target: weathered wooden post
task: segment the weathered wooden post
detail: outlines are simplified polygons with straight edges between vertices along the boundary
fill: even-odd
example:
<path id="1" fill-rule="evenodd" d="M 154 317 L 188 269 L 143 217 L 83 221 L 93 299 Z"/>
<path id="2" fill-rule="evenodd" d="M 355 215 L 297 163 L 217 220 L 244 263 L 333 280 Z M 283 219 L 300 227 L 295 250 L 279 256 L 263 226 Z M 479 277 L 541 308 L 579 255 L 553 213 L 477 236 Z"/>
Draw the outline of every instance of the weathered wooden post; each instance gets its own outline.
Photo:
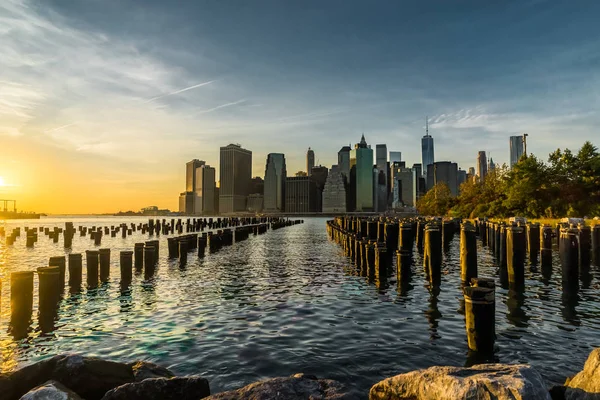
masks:
<path id="1" fill-rule="evenodd" d="M 109 278 L 110 274 L 110 248 L 100 248 L 99 251 L 100 278 L 100 282 L 107 282 Z"/>
<path id="2" fill-rule="evenodd" d="M 591 262 L 591 230 L 590 226 L 581 225 L 578 227 L 579 233 L 579 266 L 581 271 L 585 271 L 589 269 Z"/>
<path id="3" fill-rule="evenodd" d="M 120 251 L 120 262 L 121 282 L 127 284 L 131 283 L 132 277 L 132 271 L 133 251 Z"/>
<path id="4" fill-rule="evenodd" d="M 69 285 L 71 293 L 77 293 L 80 291 L 82 282 L 82 254 L 78 253 L 71 253 L 68 257 L 69 279 Z"/>
<path id="5" fill-rule="evenodd" d="M 454 234 L 454 222 L 452 221 L 445 220 L 443 221 L 442 222 L 442 237 L 443 249 L 445 252 L 449 251 L 449 246 L 453 238 Z"/>
<path id="6" fill-rule="evenodd" d="M 96 250 L 87 250 L 86 253 L 87 282 L 88 288 L 94 288 L 98 286 L 99 268 L 99 252 Z"/>
<path id="7" fill-rule="evenodd" d="M 540 236 L 541 258 L 541 262 L 542 268 L 547 267 L 552 267 L 552 242 L 553 230 L 552 226 L 544 225 L 541 229 Z"/>
<path id="8" fill-rule="evenodd" d="M 527 224 L 527 244 L 530 262 L 534 265 L 537 264 L 540 251 L 540 246 L 541 242 L 540 238 L 541 232 L 540 226 L 537 222 L 533 224 Z"/>
<path id="9" fill-rule="evenodd" d="M 425 228 L 424 235 L 424 266 L 428 276 L 430 284 L 434 287 L 438 287 L 441 283 L 442 248 L 442 242 L 441 231 L 439 225 L 428 224 Z"/>
<path id="10" fill-rule="evenodd" d="M 524 228 L 512 226 L 506 228 L 506 240 L 507 244 L 506 248 L 507 252 L 507 267 L 509 284 L 513 290 L 519 291 L 524 289 L 525 279 L 524 273 L 525 257 L 525 235 Z"/>
<path id="11" fill-rule="evenodd" d="M 474 226 L 470 223 L 464 223 L 461 228 L 460 249 L 461 280 L 464 282 L 470 282 L 472 278 L 477 278 L 477 249 L 476 232 Z"/>
<path id="12" fill-rule="evenodd" d="M 10 298 L 11 312 L 11 331 L 16 338 L 21 338 L 25 336 L 30 323 L 32 313 L 33 303 L 34 273 L 30 271 L 19 271 L 10 274 L 10 280 L 11 294 Z"/>
<path id="13" fill-rule="evenodd" d="M 399 226 L 397 222 L 386 222 L 385 227 L 385 241 L 387 245 L 388 251 L 393 251 L 398 242 L 399 230 Z M 356 235 L 354 235 L 354 239 L 356 239 Z"/>
<path id="14" fill-rule="evenodd" d="M 150 278 L 154 274 L 156 262 L 155 261 L 156 252 L 155 248 L 152 243 L 146 242 L 144 249 L 144 274 L 146 280 Z"/>
<path id="15" fill-rule="evenodd" d="M 207 237 L 205 233 L 203 233 L 202 236 L 198 237 L 198 257 L 203 258 L 205 255 L 207 243 Z"/>
<path id="16" fill-rule="evenodd" d="M 568 228 L 560 231 L 559 251 L 561 263 L 563 287 L 575 288 L 579 286 L 579 250 L 578 231 L 575 229 Z"/>
<path id="17" fill-rule="evenodd" d="M 65 283 L 66 265 L 66 257 L 64 256 L 54 256 L 49 258 L 49 262 L 48 265 L 51 266 L 55 266 L 59 268 L 59 290 L 61 293 L 64 288 Z"/>
<path id="18" fill-rule="evenodd" d="M 381 281 L 385 280 L 387 277 L 388 258 L 387 255 L 387 247 L 384 242 L 378 243 L 375 244 L 374 253 L 375 251 L 375 273 L 377 278 Z"/>
<path id="19" fill-rule="evenodd" d="M 41 267 L 37 269 L 38 277 L 38 284 L 39 294 L 38 298 L 39 304 L 39 311 L 38 320 L 41 332 L 49 332 L 54 330 L 54 320 L 56 316 L 58 303 L 60 296 L 59 288 L 60 284 L 60 268 L 55 266 L 51 266 L 47 267 Z"/>
<path id="20" fill-rule="evenodd" d="M 426 225 L 426 222 L 422 220 L 418 220 L 417 222 L 416 231 L 416 241 L 417 249 L 419 253 L 423 252 L 424 242 L 424 229 Z"/>
<path id="21" fill-rule="evenodd" d="M 492 279 L 475 278 L 472 282 L 473 286 L 464 287 L 465 312 L 466 326 L 469 350 L 481 353 L 493 353 L 495 338 L 495 285 Z"/>
<path id="22" fill-rule="evenodd" d="M 134 246 L 134 266 L 137 271 L 141 270 L 143 268 L 144 262 L 144 250 L 145 244 L 143 243 L 135 243 Z"/>
<path id="23" fill-rule="evenodd" d="M 102 234 L 102 230 L 99 230 L 95 232 L 94 238 L 94 242 L 96 246 L 100 246 L 101 244 Z"/>
<path id="24" fill-rule="evenodd" d="M 178 238 L 174 237 L 171 237 L 167 239 L 168 243 L 168 254 L 169 258 L 178 258 L 179 256 L 179 249 Z"/>
<path id="25" fill-rule="evenodd" d="M 600 224 L 596 224 L 592 229 L 592 235 L 591 233 L 592 239 L 592 245 L 591 243 L 594 263 L 594 265 L 599 266 L 600 266 Z"/>
<path id="26" fill-rule="evenodd" d="M 180 266 L 185 266 L 187 262 L 188 243 L 188 239 L 187 237 L 179 240 L 179 262 Z"/>

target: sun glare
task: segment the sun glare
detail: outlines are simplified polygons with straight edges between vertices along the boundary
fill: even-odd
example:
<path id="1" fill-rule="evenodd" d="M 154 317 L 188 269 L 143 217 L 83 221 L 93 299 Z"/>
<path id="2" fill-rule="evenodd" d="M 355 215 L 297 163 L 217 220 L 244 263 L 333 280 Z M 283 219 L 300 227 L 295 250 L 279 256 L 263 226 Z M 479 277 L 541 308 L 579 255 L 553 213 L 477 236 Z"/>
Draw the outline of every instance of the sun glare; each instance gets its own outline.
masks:
<path id="1" fill-rule="evenodd" d="M 3 177 L 0 176 L 0 187 L 2 187 L 6 185 Z"/>

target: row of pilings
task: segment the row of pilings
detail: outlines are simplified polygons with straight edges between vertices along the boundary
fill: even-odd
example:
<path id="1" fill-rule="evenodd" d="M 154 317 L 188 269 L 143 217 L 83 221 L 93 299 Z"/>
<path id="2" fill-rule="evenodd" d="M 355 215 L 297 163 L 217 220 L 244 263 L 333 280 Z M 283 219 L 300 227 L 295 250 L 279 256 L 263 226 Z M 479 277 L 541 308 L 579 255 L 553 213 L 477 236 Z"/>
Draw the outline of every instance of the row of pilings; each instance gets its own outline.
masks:
<path id="1" fill-rule="evenodd" d="M 375 217 L 368 218 L 348 217 L 337 217 L 327 222 L 328 236 L 341 246 L 344 252 L 361 270 L 361 275 L 384 281 L 395 255 L 396 259 L 396 274 L 399 288 L 403 288 L 410 279 L 414 246 L 422 254 L 424 271 L 432 293 L 438 293 L 441 283 L 443 254 L 448 248 L 455 235 L 460 234 L 460 272 L 463 289 L 463 302 L 468 346 L 474 359 L 487 360 L 492 359 L 495 340 L 495 279 L 490 277 L 478 277 L 477 256 L 477 239 L 494 254 L 501 285 L 519 299 L 525 289 L 525 264 L 527 260 L 533 265 L 539 262 L 543 271 L 552 271 L 552 240 L 556 236 L 562 271 L 563 289 L 577 286 L 582 275 L 589 274 L 590 259 L 600 265 L 600 226 L 541 226 L 537 224 L 499 223 L 482 220 L 469 221 L 416 218 L 402 219 Z"/>
<path id="2" fill-rule="evenodd" d="M 266 223 L 278 227 L 287 220 L 282 218 L 252 217 L 230 217 L 226 218 L 205 218 L 169 219 L 149 219 L 147 223 L 134 223 L 105 226 L 78 226 L 76 230 L 72 222 L 65 223 L 64 229 L 56 226 L 51 228 L 42 226 L 36 227 L 24 227 L 26 247 L 33 247 L 38 240 L 39 235 L 44 235 L 54 243 L 58 243 L 62 235 L 64 248 L 71 249 L 74 236 L 78 232 L 81 237 L 89 236 L 90 240 L 97 246 L 101 245 L 103 236 L 115 237 L 120 236 L 124 239 L 138 232 L 152 236 L 197 232 L 203 232 L 207 230 L 214 230 Z M 0 227 L 0 237 L 4 237 L 7 246 L 12 246 L 22 233 L 21 227 L 15 227 L 10 232 L 6 232 L 4 227 Z"/>
<path id="3" fill-rule="evenodd" d="M 86 280 L 85 285 L 89 293 L 110 280 L 111 268 L 111 248 L 100 248 L 78 253 L 50 257 L 46 266 L 39 267 L 34 271 L 19 271 L 10 273 L 10 294 L 11 316 L 9 330 L 15 339 L 25 338 L 31 328 L 34 300 L 34 279 L 37 275 L 38 291 L 38 323 L 40 331 L 46 333 L 54 330 L 60 302 L 64 295 L 66 283 L 72 296 L 82 292 L 84 260 L 85 257 Z M 229 219 L 201 222 L 194 221 L 189 224 L 188 232 L 200 231 L 200 233 L 193 233 L 167 238 L 168 249 L 168 259 L 177 261 L 180 266 L 185 266 L 191 253 L 200 258 L 220 251 L 225 247 L 247 240 L 252 235 L 262 235 L 268 231 L 303 223 L 303 220 L 291 220 L 283 218 L 244 218 L 242 219 Z M 156 239 L 135 243 L 133 250 L 119 251 L 120 288 L 122 293 L 128 293 L 134 272 L 143 276 L 145 281 L 153 280 L 160 257 L 160 241 Z M 72 222 L 67 222 L 64 229 L 55 229 L 50 232 L 64 233 L 65 237 L 75 232 Z M 156 224 L 150 223 L 141 226 L 140 232 L 145 233 L 156 232 Z M 90 227 L 89 232 L 103 232 L 101 227 Z M 231 227 L 209 232 L 202 231 L 207 228 Z M 79 226 L 81 232 L 88 231 L 87 227 Z M 11 236 L 21 229 L 15 228 Z M 165 233 L 165 224 L 160 232 Z M 145 227 L 154 227 L 151 231 Z M 0 294 L 2 285 L 0 280 Z M 34 231 L 30 228 L 27 232 Z"/>

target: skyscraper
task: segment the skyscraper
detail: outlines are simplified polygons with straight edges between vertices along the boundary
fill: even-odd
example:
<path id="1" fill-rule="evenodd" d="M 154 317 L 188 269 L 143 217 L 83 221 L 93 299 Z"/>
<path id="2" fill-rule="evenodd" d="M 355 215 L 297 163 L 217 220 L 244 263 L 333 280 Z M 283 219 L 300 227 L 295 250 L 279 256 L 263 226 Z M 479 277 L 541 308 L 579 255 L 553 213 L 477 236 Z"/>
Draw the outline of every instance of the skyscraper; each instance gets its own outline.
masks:
<path id="1" fill-rule="evenodd" d="M 355 189 L 354 196 L 355 201 L 354 204 L 356 211 L 371 211 L 374 209 L 373 198 L 373 150 L 367 144 L 363 133 L 360 142 L 356 144 L 354 149 L 350 153 L 350 167 L 353 171 L 350 178 L 354 180 L 352 185 Z"/>
<path id="2" fill-rule="evenodd" d="M 512 168 L 514 164 L 518 162 L 522 156 L 524 152 L 523 146 L 524 138 L 523 136 L 511 136 L 509 140 L 510 148 L 510 167 Z"/>
<path id="3" fill-rule="evenodd" d="M 285 183 L 287 176 L 285 158 L 284 154 L 278 153 L 270 153 L 267 157 L 264 182 L 264 211 L 270 211 L 283 212 L 285 209 L 284 203 L 285 199 Z"/>
<path id="4" fill-rule="evenodd" d="M 315 165 L 315 157 L 314 152 L 309 146 L 306 157 L 307 169 L 306 171 L 308 176 L 310 176 Z"/>
<path id="5" fill-rule="evenodd" d="M 376 202 L 374 203 L 375 211 L 382 212 L 386 211 L 388 199 L 388 164 L 387 157 L 388 159 L 387 146 L 384 144 L 376 144 L 376 166 L 377 172 L 374 176 L 374 198 L 376 198 Z"/>
<path id="6" fill-rule="evenodd" d="M 457 163 L 446 161 L 442 161 L 440 162 L 436 162 L 432 164 L 432 168 L 429 168 L 427 174 L 427 186 L 429 190 L 439 183 L 444 182 L 449 188 L 452 196 L 458 196 L 458 167 Z"/>
<path id="7" fill-rule="evenodd" d="M 197 159 L 195 159 L 186 163 L 186 192 L 195 192 L 196 176 L 196 169 L 200 167 L 205 164 L 205 162 Z"/>
<path id="8" fill-rule="evenodd" d="M 238 144 L 231 144 L 220 148 L 220 183 L 219 208 L 221 213 L 230 213 L 246 210 L 246 203 L 251 181 L 252 165 L 252 152 L 243 148 Z"/>
<path id="9" fill-rule="evenodd" d="M 394 162 L 401 162 L 401 152 L 399 151 L 390 151 L 389 154 L 389 160 L 391 166 Z"/>
<path id="10" fill-rule="evenodd" d="M 486 152 L 484 151 L 480 151 L 478 152 L 477 163 L 477 175 L 479 180 L 482 181 L 484 180 L 486 175 L 487 175 L 487 163 Z"/>
<path id="11" fill-rule="evenodd" d="M 317 202 L 317 193 L 316 184 L 312 178 L 307 176 L 286 177 L 285 198 L 285 209 L 286 213 L 303 213 L 316 212 Z"/>
<path id="12" fill-rule="evenodd" d="M 350 177 L 350 156 L 351 146 L 343 146 L 338 152 L 338 163 L 339 171 L 342 175 L 348 184 Z"/>
<path id="13" fill-rule="evenodd" d="M 429 135 L 428 126 L 428 120 L 426 117 L 426 135 L 422 137 L 422 167 L 424 176 L 428 176 L 427 170 L 428 166 L 434 163 L 434 144 L 433 137 Z"/>
<path id="14" fill-rule="evenodd" d="M 196 169 L 196 178 L 194 202 L 194 214 L 213 215 L 215 214 L 215 206 L 214 202 L 215 196 L 215 169 L 206 164 L 204 164 Z"/>
<path id="15" fill-rule="evenodd" d="M 322 212 L 322 194 L 327 180 L 328 174 L 328 168 L 320 165 L 313 167 L 312 172 L 311 178 L 315 183 L 317 191 L 316 198 L 316 212 Z"/>
<path id="16" fill-rule="evenodd" d="M 488 172 L 494 170 L 495 168 L 495 164 L 492 157 L 491 156 L 488 162 Z"/>

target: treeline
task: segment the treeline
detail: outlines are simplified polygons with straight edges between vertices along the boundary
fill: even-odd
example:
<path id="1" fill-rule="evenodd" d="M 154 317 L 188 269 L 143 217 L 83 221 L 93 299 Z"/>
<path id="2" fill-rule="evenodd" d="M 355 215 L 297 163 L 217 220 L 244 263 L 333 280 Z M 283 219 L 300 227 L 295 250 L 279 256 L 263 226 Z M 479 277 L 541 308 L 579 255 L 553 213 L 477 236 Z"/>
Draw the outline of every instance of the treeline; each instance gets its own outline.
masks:
<path id="1" fill-rule="evenodd" d="M 512 216 L 521 216 L 533 218 L 588 217 L 600 216 L 600 154 L 597 147 L 586 141 L 579 151 L 575 153 L 568 149 L 564 150 L 558 149 L 550 154 L 547 163 L 533 155 L 524 155 L 518 163 L 511 169 L 504 165 L 488 172 L 487 176 L 481 181 L 469 180 L 461 185 L 459 197 L 453 197 L 446 183 L 439 183 L 426 193 L 417 203 L 417 210 L 424 215 L 449 216 L 467 218 L 483 217 L 504 218 Z"/>

